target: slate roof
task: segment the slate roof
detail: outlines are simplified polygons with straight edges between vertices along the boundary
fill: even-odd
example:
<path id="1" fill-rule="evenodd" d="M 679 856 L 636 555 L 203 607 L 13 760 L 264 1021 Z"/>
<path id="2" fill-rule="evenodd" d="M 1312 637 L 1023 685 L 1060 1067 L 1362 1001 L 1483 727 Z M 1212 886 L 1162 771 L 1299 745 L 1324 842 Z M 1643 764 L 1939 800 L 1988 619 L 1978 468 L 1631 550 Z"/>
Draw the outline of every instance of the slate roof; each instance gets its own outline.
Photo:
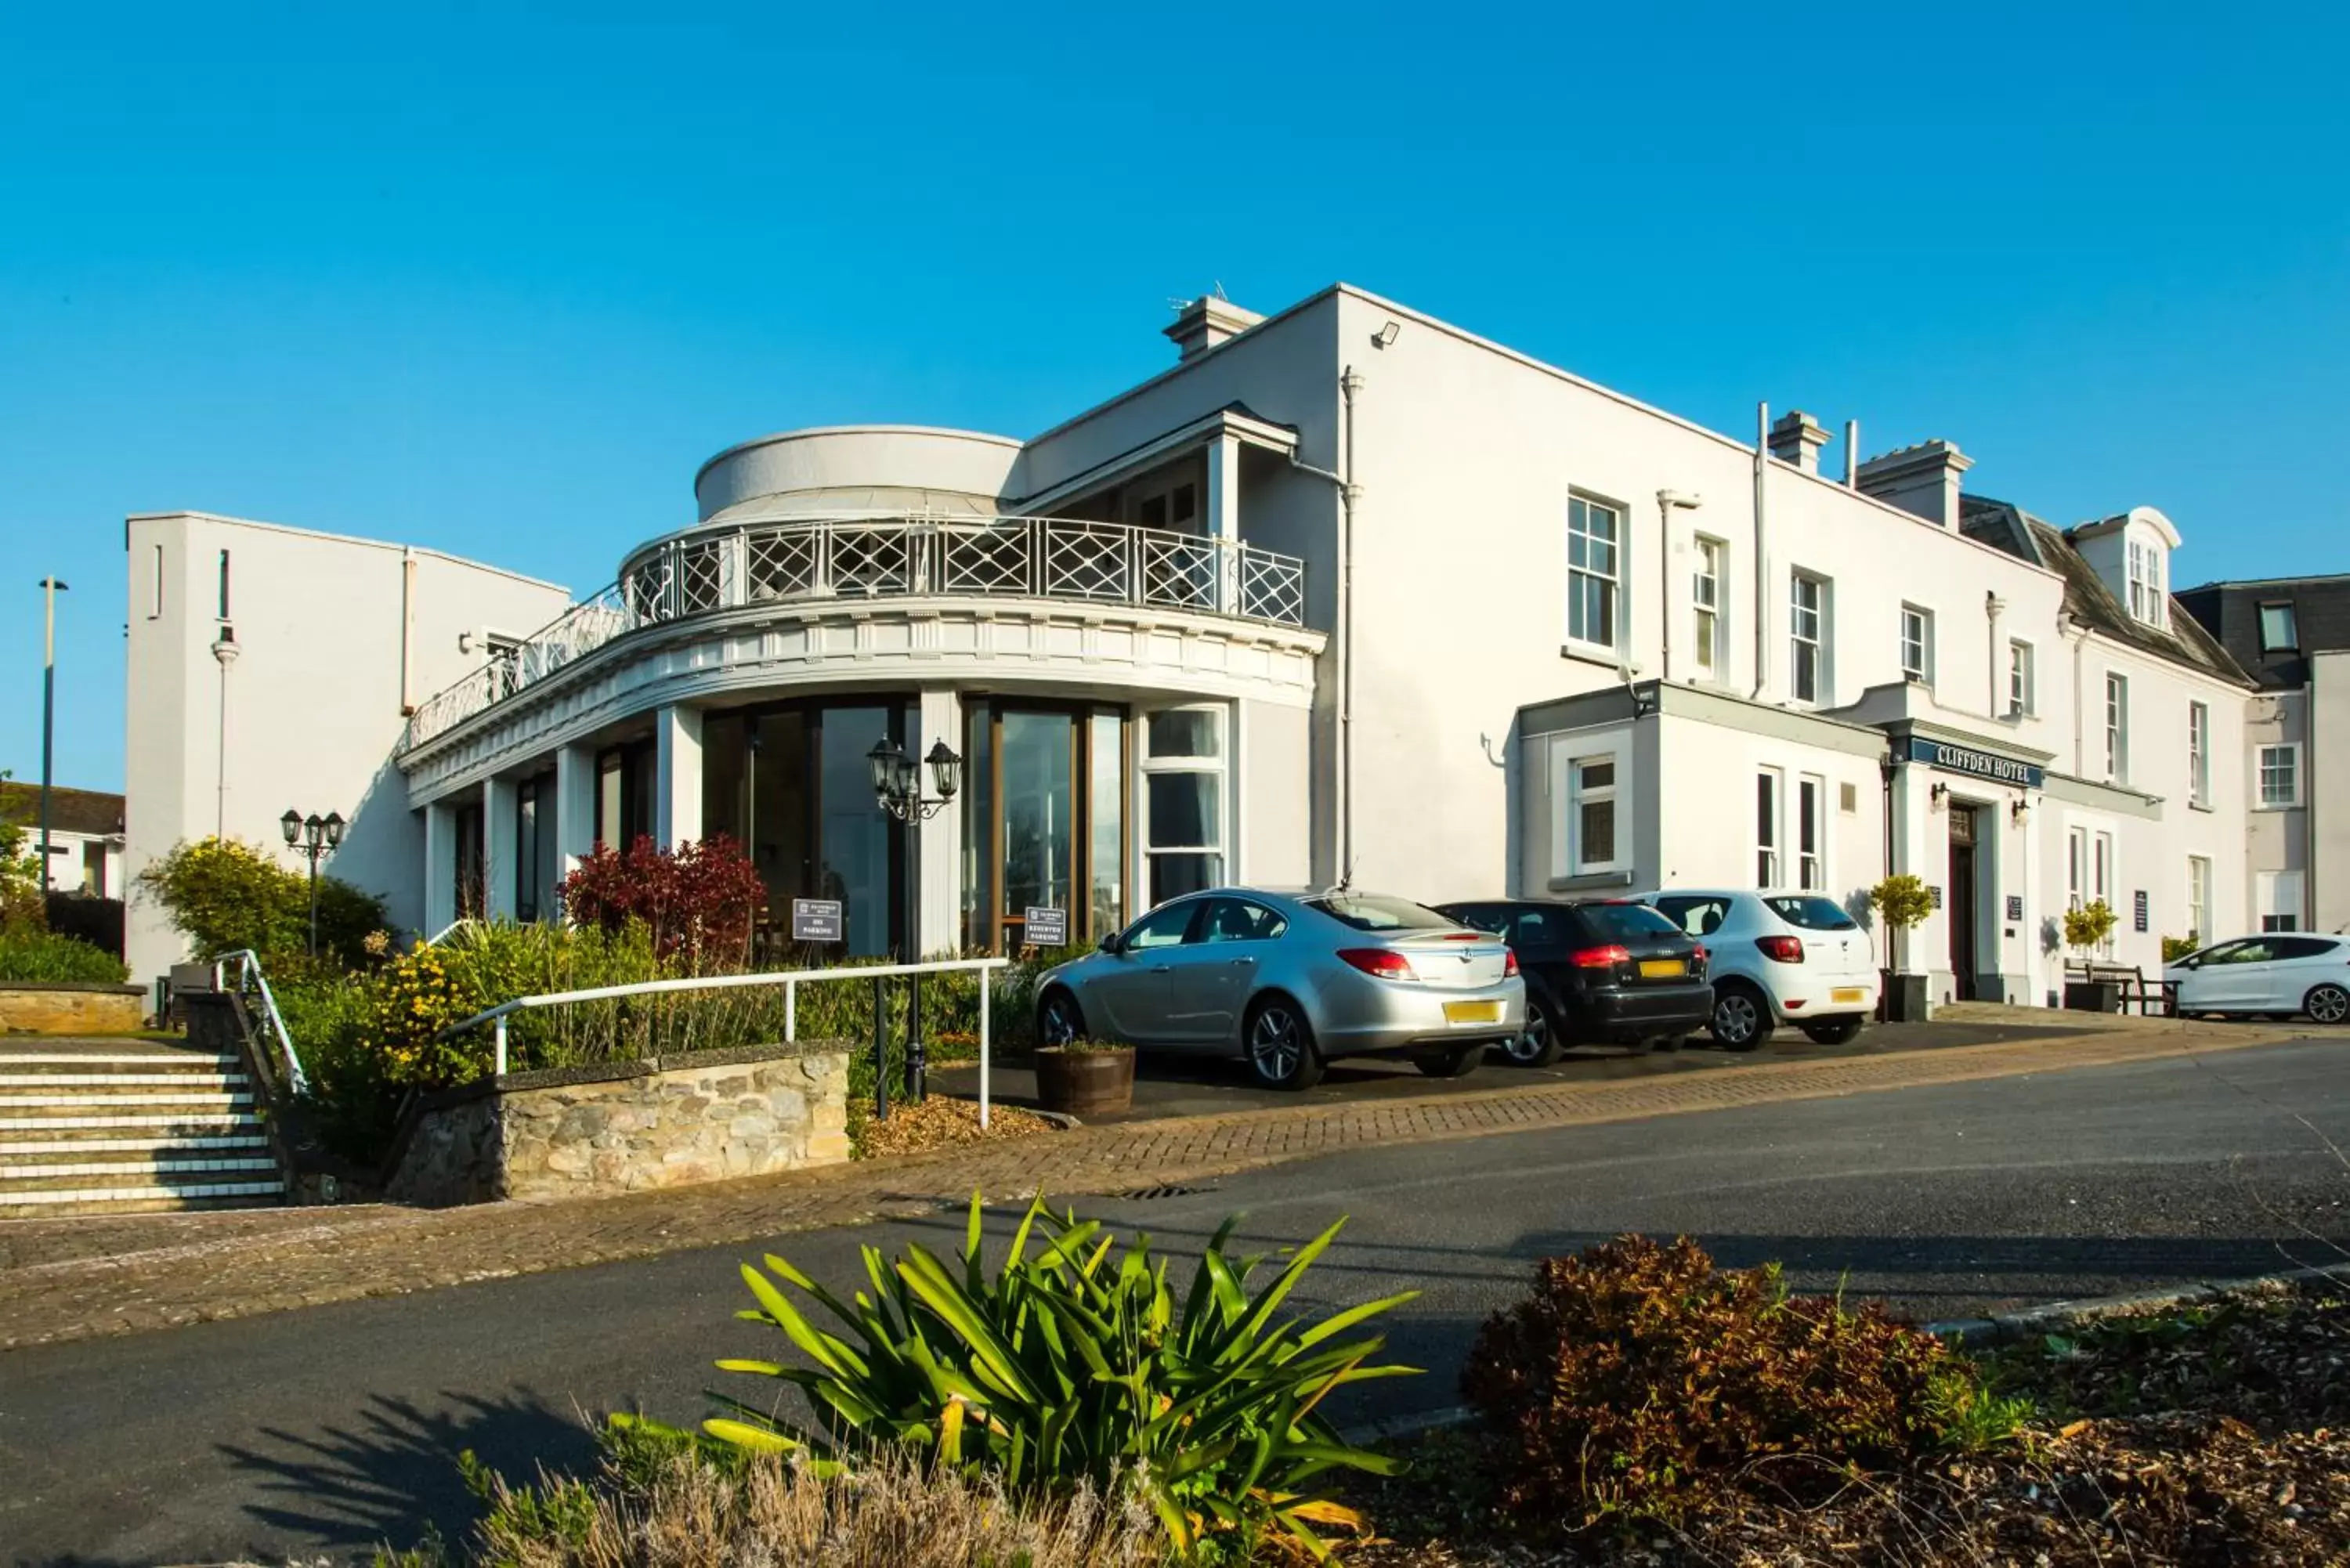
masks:
<path id="1" fill-rule="evenodd" d="M 2217 678 L 2250 687 L 2255 680 L 2209 630 L 2172 595 L 2162 628 L 2136 620 L 2074 545 L 2068 533 L 2005 502 L 1980 496 L 1964 496 L 1961 503 L 1960 533 L 2035 565 L 2056 572 L 2064 579 L 2064 607 L 2074 619 L 2116 640 Z"/>
<path id="2" fill-rule="evenodd" d="M 52 786 L 50 819 L 52 830 L 100 837 L 120 835 L 124 831 L 124 795 L 59 786 Z M 11 782 L 0 783 L 0 817 L 20 822 L 29 827 L 38 826 L 40 789 L 37 783 Z"/>

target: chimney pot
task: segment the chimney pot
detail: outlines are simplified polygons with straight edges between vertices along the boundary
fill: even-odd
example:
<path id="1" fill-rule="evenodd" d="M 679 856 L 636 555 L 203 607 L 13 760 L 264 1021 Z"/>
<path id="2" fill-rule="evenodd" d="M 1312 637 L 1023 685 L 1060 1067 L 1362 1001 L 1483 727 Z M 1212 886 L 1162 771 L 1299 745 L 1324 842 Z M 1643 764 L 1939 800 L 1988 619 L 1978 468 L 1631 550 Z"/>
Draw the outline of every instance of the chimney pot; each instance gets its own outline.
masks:
<path id="1" fill-rule="evenodd" d="M 1829 431 L 1806 412 L 1798 410 L 1790 411 L 1774 421 L 1770 429 L 1769 444 L 1773 456 L 1799 467 L 1803 472 L 1817 473 L 1819 452 L 1829 439 Z"/>
<path id="2" fill-rule="evenodd" d="M 1876 456 L 1860 464 L 1856 474 L 1860 492 L 1913 514 L 1943 528 L 1956 530 L 1960 522 L 1961 478 L 1973 462 L 1955 445 L 1943 440 L 1932 440 Z"/>
<path id="3" fill-rule="evenodd" d="M 1174 324 L 1163 329 L 1165 335 L 1177 344 L 1180 360 L 1186 360 L 1241 333 L 1264 318 L 1257 313 L 1246 310 L 1218 296 L 1202 296 L 1182 307 Z"/>

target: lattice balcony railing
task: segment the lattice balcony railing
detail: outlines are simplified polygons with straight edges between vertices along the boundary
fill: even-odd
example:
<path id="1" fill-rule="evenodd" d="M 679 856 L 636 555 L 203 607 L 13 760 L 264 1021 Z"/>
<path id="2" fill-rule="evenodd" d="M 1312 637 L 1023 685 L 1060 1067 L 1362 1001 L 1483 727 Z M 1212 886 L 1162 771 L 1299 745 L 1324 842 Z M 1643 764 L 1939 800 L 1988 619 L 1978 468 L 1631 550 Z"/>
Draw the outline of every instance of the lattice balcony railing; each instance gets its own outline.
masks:
<path id="1" fill-rule="evenodd" d="M 1253 546 L 1190 534 L 1053 518 L 1005 518 L 967 522 L 916 517 L 887 517 L 768 524 L 694 532 L 649 546 L 626 563 L 619 579 L 515 647 L 495 649 L 484 668 L 429 699 L 411 716 L 400 750 L 420 745 L 633 630 L 729 609 L 775 602 L 917 597 L 1042 598 L 1174 609 L 1294 627 L 1305 624 L 1305 567 L 1301 560 Z"/>

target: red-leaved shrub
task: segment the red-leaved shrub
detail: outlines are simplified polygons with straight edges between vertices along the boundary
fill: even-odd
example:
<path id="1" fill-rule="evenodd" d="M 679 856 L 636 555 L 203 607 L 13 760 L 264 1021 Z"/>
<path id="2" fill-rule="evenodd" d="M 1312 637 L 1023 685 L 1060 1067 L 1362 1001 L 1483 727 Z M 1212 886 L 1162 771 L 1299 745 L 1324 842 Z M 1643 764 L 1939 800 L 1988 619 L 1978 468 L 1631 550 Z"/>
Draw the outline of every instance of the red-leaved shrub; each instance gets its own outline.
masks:
<path id="1" fill-rule="evenodd" d="M 723 972 L 742 968 L 749 956 L 754 914 L 766 899 L 764 885 L 739 846 L 727 836 L 714 835 L 672 851 L 640 835 L 624 855 L 599 843 L 557 888 L 568 919 L 615 932 L 634 919 L 647 926 L 658 959 L 687 975 Z"/>
<path id="2" fill-rule="evenodd" d="M 1986 1397 L 1971 1367 L 1929 1334 L 1889 1319 L 1879 1306 L 1787 1294 L 1775 1270 L 1722 1271 L 1686 1236 L 1669 1245 L 1628 1235 L 1570 1256 L 1540 1262 L 1530 1299 L 1494 1314 L 1482 1327 L 1462 1378 L 1465 1395 L 1495 1431 L 1503 1503 L 1524 1522 L 1574 1530 L 1610 1514 L 1677 1520 L 1710 1499 L 1751 1483 L 1801 1494 L 1835 1482 L 1848 1468 L 1898 1463 L 1974 1439 Z"/>

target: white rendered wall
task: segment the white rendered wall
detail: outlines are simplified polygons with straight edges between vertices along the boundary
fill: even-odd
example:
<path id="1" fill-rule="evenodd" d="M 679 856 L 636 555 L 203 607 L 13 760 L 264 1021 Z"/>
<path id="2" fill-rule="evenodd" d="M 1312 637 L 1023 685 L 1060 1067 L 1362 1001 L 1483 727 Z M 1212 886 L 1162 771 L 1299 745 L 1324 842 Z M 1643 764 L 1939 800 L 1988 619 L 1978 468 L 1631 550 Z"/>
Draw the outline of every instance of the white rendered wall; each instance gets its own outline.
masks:
<path id="1" fill-rule="evenodd" d="M 198 514 L 136 515 L 129 520 L 125 877 L 130 877 L 181 840 L 225 832 L 283 856 L 280 814 L 339 812 L 349 824 L 343 847 L 324 868 L 388 898 L 395 926 L 422 926 L 422 828 L 389 755 L 405 723 L 402 701 L 419 701 L 481 665 L 483 634 L 525 635 L 559 614 L 568 602 L 562 588 L 434 553 Z M 151 977 L 185 955 L 160 909 L 133 895 L 128 914 L 126 943 L 134 978 Z M 217 565 L 223 549 L 231 555 L 230 617 L 239 653 L 226 678 L 226 791 L 218 791 L 223 680 L 210 648 L 222 636 Z M 162 560 L 160 606 L 155 590 L 158 547 Z"/>

